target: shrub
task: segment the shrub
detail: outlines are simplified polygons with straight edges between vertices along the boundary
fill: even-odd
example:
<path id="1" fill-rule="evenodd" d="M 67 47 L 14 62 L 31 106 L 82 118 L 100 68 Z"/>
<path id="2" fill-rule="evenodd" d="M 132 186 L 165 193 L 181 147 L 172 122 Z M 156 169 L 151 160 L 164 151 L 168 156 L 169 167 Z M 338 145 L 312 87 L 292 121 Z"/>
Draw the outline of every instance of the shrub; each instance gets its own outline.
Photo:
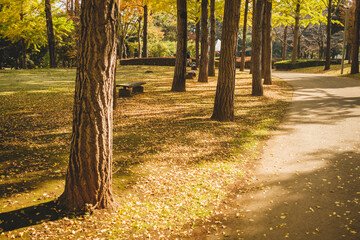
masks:
<path id="1" fill-rule="evenodd" d="M 149 55 L 152 57 L 165 57 L 174 56 L 176 53 L 176 42 L 166 41 L 158 41 L 160 42 L 150 43 L 149 44 Z"/>

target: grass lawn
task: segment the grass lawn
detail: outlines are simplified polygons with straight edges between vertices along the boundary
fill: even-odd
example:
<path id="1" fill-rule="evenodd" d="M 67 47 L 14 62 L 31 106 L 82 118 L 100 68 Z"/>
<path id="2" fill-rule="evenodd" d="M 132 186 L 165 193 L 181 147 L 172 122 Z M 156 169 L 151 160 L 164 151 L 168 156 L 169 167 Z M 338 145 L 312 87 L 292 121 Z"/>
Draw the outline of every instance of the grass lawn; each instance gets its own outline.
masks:
<path id="1" fill-rule="evenodd" d="M 61 215 L 50 203 L 62 193 L 68 159 L 71 131 L 75 69 L 0 71 L 0 229 L 0 239 L 16 238 L 21 239 L 66 239 L 95 238 L 118 239 L 188 237 L 195 226 L 206 225 L 222 209 L 221 205 L 231 193 L 234 185 L 240 186 L 248 184 L 251 178 L 251 173 L 263 144 L 282 119 L 292 93 L 285 83 L 275 79 L 273 86 L 265 86 L 265 97 L 251 97 L 251 76 L 247 73 L 237 73 L 235 98 L 235 121 L 226 123 L 210 121 L 214 101 L 217 77 L 209 77 L 209 83 L 198 83 L 196 79 L 187 81 L 187 93 L 170 93 L 173 73 L 173 67 L 137 66 L 120 66 L 117 73 L 117 82 L 141 80 L 147 82 L 144 93 L 128 98 L 118 98 L 118 106 L 114 113 L 114 165 L 113 188 L 119 208 L 112 212 L 100 211 L 79 216 Z M 9 216 L 20 225 L 10 223 Z"/>
<path id="2" fill-rule="evenodd" d="M 322 74 L 326 74 L 330 75 L 339 76 L 348 77 L 356 79 L 360 79 L 360 74 L 350 74 L 351 69 L 351 65 L 349 64 L 344 64 L 344 67 L 343 74 L 341 74 L 341 65 L 331 65 L 329 70 L 324 71 L 324 66 L 318 66 L 314 67 L 302 68 L 290 70 L 292 72 L 314 73 Z"/>

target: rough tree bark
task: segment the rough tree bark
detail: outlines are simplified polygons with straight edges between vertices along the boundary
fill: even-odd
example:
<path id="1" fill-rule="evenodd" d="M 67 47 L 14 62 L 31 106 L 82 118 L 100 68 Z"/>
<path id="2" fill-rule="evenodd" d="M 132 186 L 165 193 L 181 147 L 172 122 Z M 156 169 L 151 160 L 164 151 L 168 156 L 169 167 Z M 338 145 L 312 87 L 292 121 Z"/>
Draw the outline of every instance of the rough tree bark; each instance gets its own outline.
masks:
<path id="1" fill-rule="evenodd" d="M 264 26 L 263 24 L 264 30 L 263 29 L 264 35 L 263 43 L 264 50 L 263 48 L 264 66 L 264 84 L 267 85 L 271 85 L 272 83 L 272 30 L 272 2 L 267 0 L 265 1 L 264 20 Z"/>
<path id="2" fill-rule="evenodd" d="M 246 0 L 245 3 L 244 19 L 243 28 L 243 32 L 242 47 L 242 51 L 240 67 L 240 71 L 244 71 L 245 70 L 245 66 L 246 50 L 246 43 L 247 25 L 247 20 L 248 10 L 249 0 Z"/>
<path id="3" fill-rule="evenodd" d="M 148 56 L 148 7 L 146 4 L 144 7 L 144 18 L 143 35 L 143 46 L 142 57 L 147 58 Z"/>
<path id="4" fill-rule="evenodd" d="M 283 45 L 282 52 L 282 60 L 286 60 L 287 54 L 287 34 L 288 26 L 285 26 L 284 31 Z"/>
<path id="5" fill-rule="evenodd" d="M 186 82 L 185 78 L 186 70 L 187 48 L 187 0 L 177 0 L 177 44 L 176 61 L 173 80 L 172 87 L 171 91 L 176 92 L 182 92 L 186 91 Z"/>
<path id="6" fill-rule="evenodd" d="M 237 37 L 239 25 L 241 0 L 225 0 L 224 18 L 221 41 L 221 50 L 219 71 L 216 94 L 213 112 L 211 119 L 219 121 L 234 121 L 234 96 L 235 86 L 236 64 L 236 57 Z"/>
<path id="7" fill-rule="evenodd" d="M 252 37 L 253 38 L 252 45 L 252 96 L 263 96 L 262 71 L 261 73 L 261 62 L 262 30 L 262 21 L 264 10 L 264 0 L 255 0 L 254 3 L 253 25 L 252 23 L 253 28 L 253 32 Z"/>
<path id="8" fill-rule="evenodd" d="M 108 208 L 114 208 L 114 200 L 111 188 L 112 174 L 113 118 L 113 89 L 116 66 L 116 36 L 119 7 L 119 1 L 109 0 L 93 0 L 91 1 L 82 1 L 81 6 L 80 33 L 78 57 L 78 64 L 76 78 L 73 117 L 73 128 L 69 164 L 66 177 L 65 190 L 58 200 L 60 205 L 70 210 L 86 210 Z"/>
<path id="9" fill-rule="evenodd" d="M 209 59 L 208 72 L 208 76 L 215 76 L 215 49 L 216 37 L 215 14 L 215 0 L 210 0 L 210 44 Z"/>
<path id="10" fill-rule="evenodd" d="M 47 30 L 48 44 L 50 59 L 50 68 L 56 68 L 57 66 L 56 61 L 55 42 L 55 38 L 53 26 L 51 8 L 51 4 L 50 0 L 45 0 L 45 6 L 46 22 Z"/>
<path id="11" fill-rule="evenodd" d="M 201 51 L 200 66 L 199 71 L 198 82 L 208 82 L 208 63 L 209 59 L 208 54 L 208 0 L 202 0 L 201 5 Z"/>
<path id="12" fill-rule="evenodd" d="M 355 13 L 354 18 L 353 37 L 353 41 L 351 59 L 352 57 L 351 64 L 351 74 L 355 74 L 359 73 L 359 59 L 358 61 L 359 55 L 359 42 L 360 22 L 360 0 L 355 0 Z"/>
<path id="13" fill-rule="evenodd" d="M 293 42 L 292 59 L 292 63 L 295 63 L 297 59 L 298 53 L 298 44 L 299 34 L 299 30 L 300 24 L 299 26 L 300 16 L 300 0 L 297 0 L 295 14 L 295 18 L 294 35 Z"/>
<path id="14" fill-rule="evenodd" d="M 328 7 L 327 24 L 327 34 L 326 53 L 326 57 L 325 66 L 324 70 L 329 70 L 330 68 L 331 60 L 330 62 L 331 54 L 331 23 L 332 5 L 332 0 L 328 0 Z"/>

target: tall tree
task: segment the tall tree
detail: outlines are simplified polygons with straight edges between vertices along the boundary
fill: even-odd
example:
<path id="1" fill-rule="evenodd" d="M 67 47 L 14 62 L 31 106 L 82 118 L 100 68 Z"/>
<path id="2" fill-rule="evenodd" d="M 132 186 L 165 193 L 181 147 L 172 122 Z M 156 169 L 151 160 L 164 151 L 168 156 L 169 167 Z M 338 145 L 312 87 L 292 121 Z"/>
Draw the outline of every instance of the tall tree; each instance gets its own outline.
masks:
<path id="1" fill-rule="evenodd" d="M 51 8 L 51 4 L 50 0 L 45 0 L 45 6 L 46 22 L 47 28 L 48 44 L 50 59 L 50 68 L 56 68 L 57 66 L 56 60 L 55 45 L 55 37 L 54 33 L 52 17 Z"/>
<path id="2" fill-rule="evenodd" d="M 263 96 L 262 74 L 261 69 L 261 58 L 262 52 L 261 54 L 262 42 L 262 21 L 264 10 L 264 0 L 254 0 L 253 20 L 252 47 L 252 95 L 257 96 Z"/>
<path id="3" fill-rule="evenodd" d="M 241 60 L 240 67 L 240 71 L 244 71 L 245 70 L 245 66 L 246 50 L 246 44 L 247 26 L 247 20 L 248 10 L 249 0 L 246 0 L 245 3 L 244 17 L 243 30 L 242 48 Z"/>
<path id="4" fill-rule="evenodd" d="M 332 10 L 332 0 L 328 0 L 328 6 L 327 23 L 327 35 L 326 52 L 326 57 L 325 66 L 324 70 L 329 70 L 330 68 L 331 60 L 330 62 L 331 54 L 331 28 Z"/>
<path id="5" fill-rule="evenodd" d="M 287 56 L 287 35 L 288 27 L 287 24 L 284 28 L 283 44 L 282 49 L 282 60 L 286 60 Z"/>
<path id="6" fill-rule="evenodd" d="M 235 86 L 236 64 L 236 58 L 237 38 L 239 25 L 240 13 L 241 0 L 225 0 L 224 19 L 221 40 L 221 45 L 220 62 L 217 87 L 213 112 L 211 119 L 219 121 L 234 121 L 234 96 Z"/>
<path id="7" fill-rule="evenodd" d="M 2 7 L 0 14 L 0 37 L 9 40 L 13 43 L 20 44 L 22 50 L 18 60 L 22 63 L 22 67 L 26 68 L 27 49 L 30 47 L 38 51 L 39 46 L 43 46 L 47 43 L 46 24 L 46 20 L 44 12 L 45 7 L 43 6 L 44 1 L 30 0 L 10 0 L 1 2 Z M 72 21 L 67 19 L 66 17 L 55 12 L 53 17 L 55 32 L 57 33 L 58 41 L 62 41 L 61 37 L 66 37 L 73 29 L 73 25 Z"/>
<path id="8" fill-rule="evenodd" d="M 351 70 L 351 74 L 355 74 L 359 73 L 359 59 L 358 61 L 359 55 L 359 46 L 360 18 L 360 0 L 355 0 L 355 8 L 354 23 L 352 36 L 353 40 L 353 44 L 351 48 L 352 50 Z"/>
<path id="9" fill-rule="evenodd" d="M 148 5 L 145 5 L 144 8 L 144 13 L 143 20 L 144 18 L 143 35 L 143 49 L 142 56 L 145 58 L 149 57 L 148 56 Z"/>
<path id="10" fill-rule="evenodd" d="M 272 75 L 271 77 L 272 69 L 272 1 L 267 0 L 265 1 L 264 12 L 263 31 L 264 35 L 263 44 L 263 53 L 264 75 L 263 73 L 264 79 L 264 84 L 269 85 L 273 84 L 272 83 Z"/>
<path id="11" fill-rule="evenodd" d="M 200 64 L 200 19 L 198 18 L 196 23 L 196 27 L 195 31 L 196 37 L 195 41 L 196 47 L 195 45 L 196 51 L 196 67 L 198 68 Z M 199 2 L 199 0 L 196 1 Z"/>
<path id="12" fill-rule="evenodd" d="M 209 62 L 208 75 L 211 76 L 215 76 L 215 53 L 216 35 L 216 31 L 215 12 L 215 0 L 210 0 L 210 45 L 209 58 Z"/>
<path id="13" fill-rule="evenodd" d="M 300 18 L 300 0 L 297 0 L 296 3 L 295 18 L 294 35 L 293 42 L 292 59 L 292 63 L 295 63 L 297 59 L 298 53 L 298 42 L 299 36 L 300 22 L 299 24 Z"/>
<path id="14" fill-rule="evenodd" d="M 111 187 L 112 175 L 113 117 L 113 89 L 116 66 L 116 36 L 119 8 L 119 1 L 109 0 L 81 1 L 81 19 L 78 58 L 78 64 L 76 76 L 72 139 L 71 143 L 69 164 L 66 177 L 65 189 L 59 200 L 59 205 L 71 210 L 111 208 L 115 205 Z"/>
<path id="15" fill-rule="evenodd" d="M 171 91 L 178 92 L 182 92 L 186 90 L 186 84 L 185 77 L 186 69 L 187 47 L 187 0 L 177 0 L 177 43 L 176 62 L 175 66 L 173 82 Z"/>
<path id="16" fill-rule="evenodd" d="M 201 5 L 201 51 L 200 66 L 199 71 L 198 82 L 208 82 L 208 63 L 209 59 L 208 54 L 208 5 L 208 0 L 202 0 Z"/>

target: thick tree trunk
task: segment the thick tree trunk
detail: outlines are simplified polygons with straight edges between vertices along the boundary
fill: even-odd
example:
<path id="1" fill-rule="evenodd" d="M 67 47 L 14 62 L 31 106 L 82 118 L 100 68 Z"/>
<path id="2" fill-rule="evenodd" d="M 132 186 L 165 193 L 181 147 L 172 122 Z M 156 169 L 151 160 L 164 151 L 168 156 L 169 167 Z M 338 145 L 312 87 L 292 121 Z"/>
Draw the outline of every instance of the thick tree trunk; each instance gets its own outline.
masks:
<path id="1" fill-rule="evenodd" d="M 283 45 L 282 56 L 282 60 L 286 60 L 287 54 L 287 34 L 288 26 L 285 26 L 284 31 Z"/>
<path id="2" fill-rule="evenodd" d="M 352 57 L 351 66 L 351 74 L 355 74 L 359 73 L 359 59 L 358 61 L 359 55 L 359 42 L 360 22 L 360 0 L 355 0 L 355 12 L 354 19 L 353 36 L 353 40 L 351 59 Z"/>
<path id="3" fill-rule="evenodd" d="M 186 82 L 185 78 L 186 70 L 187 48 L 187 0 L 177 0 L 177 44 L 176 61 L 173 80 L 172 87 L 171 91 L 178 92 L 182 92 L 186 91 Z"/>
<path id="4" fill-rule="evenodd" d="M 265 1 L 264 19 L 265 19 L 263 27 L 264 27 L 264 36 L 263 43 L 264 41 L 263 47 L 264 47 L 263 51 L 264 61 L 264 84 L 267 85 L 271 85 L 272 83 L 272 31 L 272 2 L 268 1 Z"/>
<path id="5" fill-rule="evenodd" d="M 59 199 L 59 204 L 70 210 L 86 210 L 106 208 L 113 208 L 114 202 L 111 187 L 112 176 L 113 116 L 113 88 L 116 66 L 116 36 L 119 7 L 119 1 L 107 0 L 81 1 L 81 18 L 77 73 L 76 78 L 73 117 L 73 126 L 69 165 L 68 167 L 64 192 Z"/>
<path id="6" fill-rule="evenodd" d="M 215 76 L 215 48 L 216 38 L 215 14 L 215 0 L 210 0 L 210 44 L 209 61 L 208 76 Z"/>
<path id="7" fill-rule="evenodd" d="M 331 23 L 332 5 L 332 0 L 328 0 L 328 7 L 327 24 L 327 38 L 326 53 L 326 57 L 325 66 L 324 70 L 329 70 L 330 68 L 331 60 L 330 62 L 331 54 Z"/>
<path id="8" fill-rule="evenodd" d="M 264 10 L 264 0 L 256 0 L 254 4 L 255 10 L 254 8 L 253 20 L 253 24 L 252 55 L 252 96 L 263 96 L 262 74 L 261 69 L 261 57 L 262 35 L 262 21 Z"/>
<path id="9" fill-rule="evenodd" d="M 296 5 L 295 16 L 294 37 L 293 40 L 292 60 L 292 63 L 295 63 L 297 59 L 298 53 L 298 46 L 299 30 L 300 24 L 299 26 L 300 16 L 300 4 L 299 0 L 298 0 Z"/>
<path id="10" fill-rule="evenodd" d="M 241 0 L 225 0 L 224 18 L 221 41 L 221 53 L 217 87 L 213 113 L 211 119 L 219 121 L 234 121 L 234 98 L 235 86 L 236 64 L 236 57 L 237 37 L 239 25 Z"/>
<path id="11" fill-rule="evenodd" d="M 208 0 L 202 0 L 201 5 L 201 53 L 200 64 L 198 82 L 208 82 L 208 64 L 209 60 L 208 53 Z"/>
<path id="12" fill-rule="evenodd" d="M 143 47 L 142 56 L 145 58 L 149 57 L 148 56 L 148 7 L 146 4 L 144 7 L 144 18 L 143 35 Z"/>
<path id="13" fill-rule="evenodd" d="M 246 0 L 245 3 L 244 19 L 243 28 L 243 32 L 242 47 L 242 51 L 240 67 L 240 71 L 244 71 L 245 70 L 245 66 L 246 50 L 246 44 L 247 26 L 247 20 L 248 10 L 249 0 Z"/>
<path id="14" fill-rule="evenodd" d="M 50 68 L 56 68 L 57 66 L 56 62 L 55 43 L 55 39 L 53 26 L 51 8 L 51 4 L 50 0 L 45 0 L 45 4 L 46 22 L 47 28 L 48 44 L 50 59 Z"/>

